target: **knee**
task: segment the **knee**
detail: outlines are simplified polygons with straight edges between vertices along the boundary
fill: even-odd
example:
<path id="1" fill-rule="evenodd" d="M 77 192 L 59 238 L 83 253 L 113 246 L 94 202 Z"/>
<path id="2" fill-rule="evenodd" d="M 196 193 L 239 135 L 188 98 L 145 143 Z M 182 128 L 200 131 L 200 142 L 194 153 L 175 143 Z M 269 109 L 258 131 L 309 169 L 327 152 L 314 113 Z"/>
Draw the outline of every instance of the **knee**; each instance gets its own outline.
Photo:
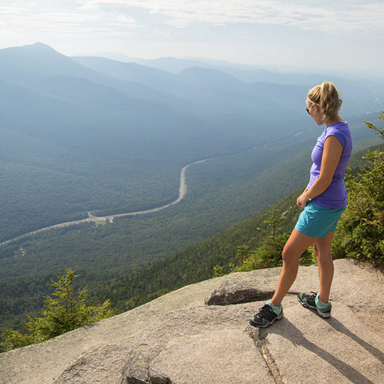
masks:
<path id="1" fill-rule="evenodd" d="M 332 255 L 330 254 L 326 256 L 323 255 L 317 258 L 318 262 L 318 265 L 327 266 L 332 264 L 333 266 L 333 262 Z"/>
<path id="2" fill-rule="evenodd" d="M 293 253 L 289 251 L 289 249 L 284 248 L 282 254 L 283 265 L 286 267 L 298 266 L 298 260 L 296 256 L 297 255 L 291 254 Z"/>
<path id="3" fill-rule="evenodd" d="M 325 250 L 319 251 L 318 249 L 317 253 L 315 249 L 315 253 L 317 258 L 318 263 L 320 264 L 332 262 L 332 257 L 331 250 Z"/>
<path id="4" fill-rule="evenodd" d="M 321 250 L 320 247 L 315 244 L 313 246 L 314 252 L 316 256 L 318 263 L 322 263 L 326 257 L 325 258 L 325 254 L 324 250 Z"/>

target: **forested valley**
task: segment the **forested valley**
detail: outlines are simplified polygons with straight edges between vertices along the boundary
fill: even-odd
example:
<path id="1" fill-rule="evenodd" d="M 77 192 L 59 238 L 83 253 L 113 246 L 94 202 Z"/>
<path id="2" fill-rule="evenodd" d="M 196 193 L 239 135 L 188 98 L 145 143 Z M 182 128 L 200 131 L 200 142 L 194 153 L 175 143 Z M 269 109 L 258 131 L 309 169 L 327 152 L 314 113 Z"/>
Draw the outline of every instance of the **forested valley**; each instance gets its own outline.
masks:
<path id="1" fill-rule="evenodd" d="M 311 149 L 320 132 L 305 112 L 305 94 L 322 76 L 294 76 L 295 83 L 290 83 L 288 74 L 282 82 L 253 82 L 212 68 L 190 68 L 177 75 L 147 67 L 95 58 L 68 58 L 41 44 L 0 50 L 0 99 L 5 109 L 0 125 L 0 166 L 2 219 L 0 225 L 0 241 L 7 241 L 29 232 L 60 223 L 87 218 L 89 214 L 100 216 L 145 210 L 168 204 L 178 197 L 181 167 L 199 160 L 206 160 L 188 168 L 186 178 L 187 193 L 180 203 L 150 214 L 120 217 L 112 221 L 83 223 L 29 235 L 0 245 L 0 327 L 23 328 L 26 314 L 34 315 L 43 307 L 44 296 L 52 293 L 50 278 L 71 267 L 80 276 L 76 284 L 90 288 L 92 302 L 109 298 L 118 311 L 126 310 L 179 287 L 211 277 L 215 266 L 236 263 L 236 247 L 245 244 L 251 248 L 259 245 L 260 237 L 255 228 L 263 225 L 265 209 L 273 205 L 282 212 L 288 211 L 287 231 L 297 213 L 294 202 L 298 190 L 304 188 L 307 181 Z M 365 126 L 363 120 L 375 120 L 383 87 L 379 84 L 356 82 L 336 78 L 344 92 L 344 115 L 351 127 L 357 151 L 377 142 Z"/>
<path id="2" fill-rule="evenodd" d="M 221 266 L 226 274 L 238 265 L 237 255 L 238 247 L 245 246 L 251 251 L 259 246 L 263 241 L 263 233 L 256 228 L 269 229 L 265 223 L 266 215 L 274 210 L 287 219 L 280 225 L 288 234 L 292 229 L 300 211 L 296 204 L 296 197 L 302 192 L 301 188 L 278 202 L 266 208 L 247 219 L 177 252 L 143 263 L 144 258 L 137 263 L 119 273 L 109 266 L 106 273 L 104 267 L 92 266 L 92 259 L 99 250 L 92 241 L 95 237 L 96 227 L 89 225 L 88 232 L 76 226 L 71 229 L 84 232 L 82 237 L 89 247 L 93 247 L 92 257 L 83 259 L 82 254 L 90 251 L 80 248 L 77 257 L 72 254 L 70 260 L 78 260 L 77 272 L 80 276 L 77 283 L 79 288 L 86 285 L 91 288 L 88 303 L 94 305 L 109 299 L 114 310 L 118 313 L 128 310 L 178 288 L 213 277 L 215 266 Z M 7 278 L 5 274 L 0 282 L 0 303 L 2 310 L 0 320 L 2 326 L 25 331 L 25 316 L 37 314 L 43 306 L 44 297 L 53 292 L 51 281 L 52 275 L 49 260 L 53 259 L 51 247 L 45 257 L 42 270 L 29 275 L 26 270 L 20 273 L 21 277 Z M 100 260 L 110 252 L 110 256 L 129 244 L 124 237 L 113 236 L 111 249 L 101 249 Z M 352 157 L 348 174 L 355 175 L 367 164 L 362 150 Z M 65 257 L 66 248 L 65 243 L 72 240 L 63 233 L 55 238 L 63 238 L 62 251 L 57 258 Z M 47 244 L 42 238 L 36 238 L 35 242 L 42 242 L 39 248 L 41 255 Z M 384 150 L 384 145 L 372 147 Z M 297 167 L 301 160 L 300 156 L 298 161 L 293 165 Z M 161 235 L 154 240 L 161 243 Z M 56 270 L 65 270 L 66 265 Z M 104 241 L 106 236 L 99 236 Z M 123 226 L 122 233 L 127 230 Z M 106 224 L 102 228 L 107 227 L 111 224 Z M 14 245 L 16 250 L 20 245 Z"/>

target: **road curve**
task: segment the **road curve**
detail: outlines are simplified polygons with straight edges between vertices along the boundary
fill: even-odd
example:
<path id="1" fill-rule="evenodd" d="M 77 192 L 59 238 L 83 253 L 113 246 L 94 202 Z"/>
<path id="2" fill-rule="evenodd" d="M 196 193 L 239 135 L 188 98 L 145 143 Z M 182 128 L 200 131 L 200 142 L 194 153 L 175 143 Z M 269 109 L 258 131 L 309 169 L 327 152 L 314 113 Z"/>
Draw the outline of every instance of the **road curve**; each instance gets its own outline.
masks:
<path id="1" fill-rule="evenodd" d="M 182 168 L 180 174 L 180 179 L 179 194 L 178 198 L 174 201 L 166 205 L 151 209 L 142 211 L 131 212 L 100 217 L 92 216 L 88 213 L 89 217 L 86 219 L 62 223 L 47 227 L 36 230 L 17 237 L 0 243 L 0 245 L 3 245 L 19 239 L 51 229 L 58 228 L 89 222 L 109 221 L 112 222 L 115 217 L 132 216 L 151 213 L 167 208 L 180 202 L 184 197 L 186 193 L 186 171 L 189 166 L 196 164 L 202 163 L 210 159 L 205 159 L 198 161 L 194 162 L 187 165 Z"/>

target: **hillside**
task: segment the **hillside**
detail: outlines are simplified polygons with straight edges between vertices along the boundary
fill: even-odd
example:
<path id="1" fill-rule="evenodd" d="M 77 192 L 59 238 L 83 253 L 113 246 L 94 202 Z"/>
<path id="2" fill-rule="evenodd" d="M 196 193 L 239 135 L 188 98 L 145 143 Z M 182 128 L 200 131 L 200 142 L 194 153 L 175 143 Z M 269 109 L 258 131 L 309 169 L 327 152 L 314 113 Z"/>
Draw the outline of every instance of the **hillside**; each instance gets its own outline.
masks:
<path id="1" fill-rule="evenodd" d="M 310 151 L 319 132 L 309 119 L 303 107 L 307 86 L 290 82 L 288 73 L 285 83 L 247 82 L 214 68 L 188 67 L 178 75 L 138 65 L 123 65 L 115 61 L 69 58 L 42 44 L 0 50 L 0 99 L 4 108 L 0 128 L 0 163 L 2 220 L 0 224 L 0 241 L 11 239 L 19 235 L 54 224 L 86 218 L 91 214 L 99 216 L 150 209 L 174 201 L 178 195 L 180 169 L 188 163 L 208 159 L 187 169 L 187 195 L 178 205 L 146 215 L 117 218 L 112 222 L 86 223 L 76 226 L 60 228 L 26 237 L 0 246 L 0 283 L 4 288 L 0 316 L 10 324 L 14 321 L 13 315 L 23 316 L 42 307 L 42 296 L 50 293 L 49 278 L 69 267 L 82 275 L 80 283 L 94 290 L 113 278 L 184 250 L 194 244 L 254 215 L 305 185 L 310 161 Z M 345 118 L 349 121 L 355 141 L 373 137 L 362 122 L 363 118 L 373 121 L 377 114 L 373 112 L 382 96 L 378 87 L 345 80 Z M 203 273 L 211 273 L 210 266 Z"/>
<path id="2" fill-rule="evenodd" d="M 257 228 L 266 229 L 265 214 L 276 208 L 281 214 L 286 213 L 287 220 L 281 224 L 288 233 L 291 229 L 301 210 L 296 205 L 296 199 L 300 191 L 296 191 L 288 197 L 248 219 L 197 243 L 180 252 L 166 256 L 160 260 L 148 264 L 141 268 L 125 274 L 114 279 L 92 293 L 90 301 L 95 302 L 110 299 L 113 306 L 120 313 L 149 301 L 164 294 L 187 285 L 212 278 L 214 274 L 214 267 L 218 265 L 224 267 L 224 272 L 229 273 L 230 269 L 229 264 L 236 266 L 238 262 L 236 259 L 237 247 L 243 245 L 248 246 L 250 250 L 255 249 L 262 244 L 262 234 Z"/>
<path id="3" fill-rule="evenodd" d="M 179 252 L 169 254 L 159 260 L 154 260 L 140 267 L 136 266 L 132 270 L 117 276 L 110 272 L 110 267 L 95 268 L 92 259 L 82 257 L 83 267 L 76 268 L 76 272 L 80 274 L 79 287 L 86 284 L 92 288 L 89 302 L 95 304 L 109 299 L 117 312 L 122 312 L 147 302 L 166 293 L 187 285 L 207 279 L 213 276 L 214 272 L 213 268 L 217 265 L 223 266 L 226 273 L 230 270 L 229 264 L 236 265 L 237 246 L 246 245 L 251 250 L 260 246 L 262 240 L 260 232 L 256 228 L 265 228 L 265 214 L 276 208 L 279 212 L 284 213 L 287 219 L 281 224 L 286 231 L 290 232 L 300 211 L 296 206 L 296 197 L 302 190 L 298 190 L 278 203 L 271 206 L 242 222 L 230 227 Z M 47 268 L 36 273 L 32 276 L 24 272 L 21 277 L 5 278 L 0 282 L 1 295 L 0 302 L 2 310 L 0 320 L 1 327 L 10 327 L 22 329 L 26 313 L 32 314 L 38 312 L 43 305 L 43 295 L 51 294 L 50 279 L 53 275 L 49 273 L 51 247 L 43 264 Z M 365 165 L 365 161 L 362 157 L 366 150 L 354 154 L 350 163 L 353 173 Z M 114 248 L 110 245 L 112 251 L 127 246 L 121 232 L 119 236 L 113 236 Z M 96 249 L 101 243 L 97 246 L 90 239 L 84 236 L 86 248 L 92 246 Z M 43 256 L 46 244 L 42 242 L 38 255 Z M 106 254 L 108 248 L 101 248 L 101 256 Z M 108 270 L 106 274 L 101 272 L 103 268 Z M 16 272 L 11 270 L 5 270 L 9 274 Z M 71 238 L 63 236 L 64 242 Z M 61 257 L 65 257 L 65 254 L 57 253 Z M 14 264 L 13 268 L 17 270 L 18 266 Z M 34 264 L 27 264 L 32 269 Z M 106 241 L 106 237 L 102 237 L 102 241 Z M 72 253 L 72 260 L 76 259 Z M 160 236 L 157 240 L 162 241 Z M 115 262 L 115 258 L 110 261 Z"/>

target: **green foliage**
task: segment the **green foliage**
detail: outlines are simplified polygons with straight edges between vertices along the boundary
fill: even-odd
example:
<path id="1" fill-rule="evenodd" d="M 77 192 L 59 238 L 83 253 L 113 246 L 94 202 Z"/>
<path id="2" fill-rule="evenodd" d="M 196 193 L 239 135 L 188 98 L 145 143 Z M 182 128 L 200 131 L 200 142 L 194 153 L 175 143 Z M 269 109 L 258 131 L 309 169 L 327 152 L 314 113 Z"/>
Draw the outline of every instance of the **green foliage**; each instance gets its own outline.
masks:
<path id="1" fill-rule="evenodd" d="M 59 274 L 57 283 L 51 278 L 52 286 L 56 288 L 54 293 L 50 296 L 46 297 L 44 302 L 47 309 L 42 311 L 42 317 L 33 318 L 29 315 L 26 324 L 29 333 L 23 334 L 12 329 L 4 329 L 3 334 L 4 342 L 0 344 L 5 350 L 9 350 L 45 341 L 88 324 L 91 324 L 103 319 L 113 316 L 114 312 L 109 307 L 109 302 L 107 299 L 102 305 L 96 306 L 87 306 L 84 302 L 87 296 L 87 288 L 79 289 L 77 297 L 74 292 L 73 280 L 77 277 L 71 269 L 68 269 L 64 275 Z"/>
<path id="2" fill-rule="evenodd" d="M 369 122 L 365 121 L 364 122 L 368 128 L 374 131 L 378 137 L 384 140 L 384 130 L 383 128 L 379 128 L 377 127 L 373 124 Z M 378 116 L 379 121 L 380 120 L 384 120 L 384 110 L 381 110 L 381 115 Z"/>
<path id="3" fill-rule="evenodd" d="M 237 257 L 240 261 L 241 264 L 233 270 L 234 272 L 241 271 L 247 271 L 264 268 L 270 268 L 282 265 L 282 252 L 290 234 L 283 231 L 285 230 L 278 225 L 286 219 L 286 216 L 280 215 L 278 209 L 274 209 L 264 215 L 268 218 L 264 222 L 268 225 L 267 230 L 257 228 L 263 235 L 263 244 L 254 251 L 250 252 L 246 246 L 242 246 L 238 247 L 238 252 Z M 312 261 L 311 254 L 307 249 L 301 257 L 300 262 L 302 264 L 307 264 Z"/>
<path id="4" fill-rule="evenodd" d="M 213 276 L 214 278 L 224 276 L 223 267 L 218 265 L 217 264 L 214 268 L 214 274 Z"/>
<path id="5" fill-rule="evenodd" d="M 384 156 L 384 152 L 379 150 L 372 151 L 368 150 L 364 157 L 369 164 L 364 168 L 355 176 L 351 175 L 346 183 L 349 193 L 349 200 L 346 210 L 339 223 L 334 242 L 334 252 L 337 257 L 350 257 L 362 260 L 369 260 L 384 266 Z M 373 129 L 384 141 L 384 129 L 378 128 L 371 123 L 367 123 L 368 128 Z M 384 111 L 378 118 L 384 121 Z"/>

